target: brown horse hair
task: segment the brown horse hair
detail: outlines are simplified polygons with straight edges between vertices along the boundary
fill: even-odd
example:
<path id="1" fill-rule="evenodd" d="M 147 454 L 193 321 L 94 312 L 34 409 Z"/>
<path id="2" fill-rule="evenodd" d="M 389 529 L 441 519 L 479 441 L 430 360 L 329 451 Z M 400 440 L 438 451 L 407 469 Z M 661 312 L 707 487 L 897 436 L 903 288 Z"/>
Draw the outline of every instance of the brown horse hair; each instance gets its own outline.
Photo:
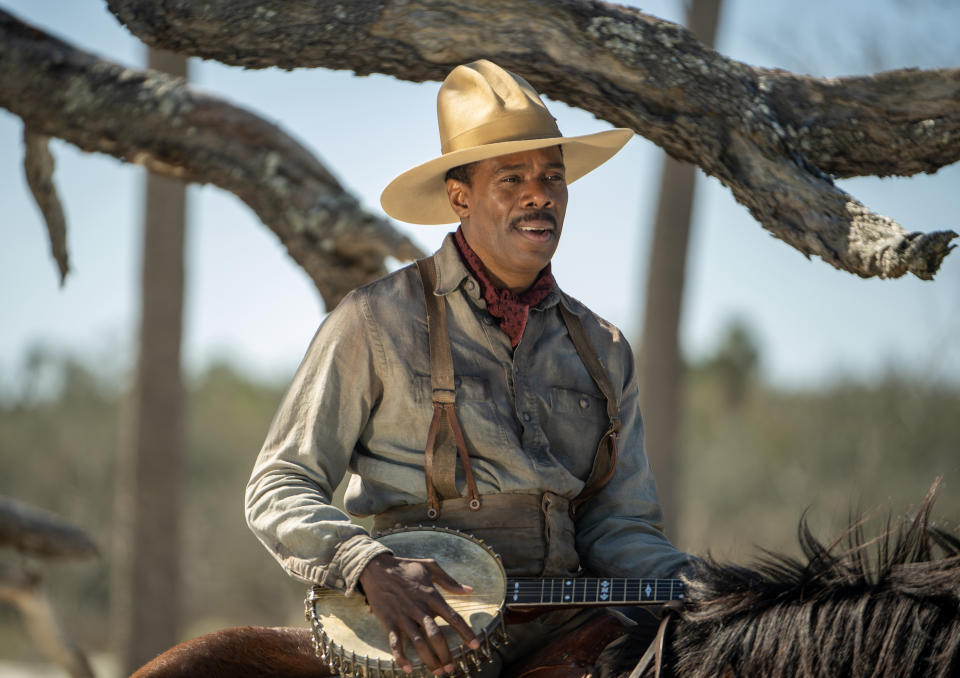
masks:
<path id="1" fill-rule="evenodd" d="M 218 631 L 186 641 L 164 652 L 136 671 L 130 678 L 308 678 L 336 675 L 314 654 L 311 632 L 305 628 L 283 627 L 236 627 Z"/>

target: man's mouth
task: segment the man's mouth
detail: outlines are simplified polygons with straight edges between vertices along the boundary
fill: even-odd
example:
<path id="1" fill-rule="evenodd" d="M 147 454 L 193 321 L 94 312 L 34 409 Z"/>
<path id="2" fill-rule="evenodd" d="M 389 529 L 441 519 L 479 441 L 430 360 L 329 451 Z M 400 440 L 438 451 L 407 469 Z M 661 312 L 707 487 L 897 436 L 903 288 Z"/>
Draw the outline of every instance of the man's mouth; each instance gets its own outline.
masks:
<path id="1" fill-rule="evenodd" d="M 546 237 L 557 229 L 557 221 L 553 214 L 547 211 L 538 211 L 524 214 L 518 217 L 511 222 L 511 226 L 523 233 L 542 238 Z"/>

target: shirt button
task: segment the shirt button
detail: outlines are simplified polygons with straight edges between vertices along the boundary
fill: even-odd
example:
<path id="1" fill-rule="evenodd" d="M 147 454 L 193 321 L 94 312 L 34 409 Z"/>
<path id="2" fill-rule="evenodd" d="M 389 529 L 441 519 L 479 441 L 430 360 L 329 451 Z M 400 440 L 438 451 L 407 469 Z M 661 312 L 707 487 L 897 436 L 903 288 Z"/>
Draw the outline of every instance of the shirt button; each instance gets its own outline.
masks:
<path id="1" fill-rule="evenodd" d="M 584 409 L 588 408 L 589 404 L 588 400 L 585 398 L 580 398 L 579 401 L 579 406 Z"/>
<path id="2" fill-rule="evenodd" d="M 526 412 L 524 413 L 523 413 L 522 417 L 525 422 L 530 422 L 532 418 L 530 414 L 531 413 Z"/>
<path id="3" fill-rule="evenodd" d="M 475 283 L 471 280 L 466 281 L 466 287 L 468 291 L 473 291 L 475 287 Z"/>
<path id="4" fill-rule="evenodd" d="M 483 320 L 485 324 L 490 325 L 494 324 L 494 319 L 492 316 L 488 315 L 486 316 L 485 316 Z"/>

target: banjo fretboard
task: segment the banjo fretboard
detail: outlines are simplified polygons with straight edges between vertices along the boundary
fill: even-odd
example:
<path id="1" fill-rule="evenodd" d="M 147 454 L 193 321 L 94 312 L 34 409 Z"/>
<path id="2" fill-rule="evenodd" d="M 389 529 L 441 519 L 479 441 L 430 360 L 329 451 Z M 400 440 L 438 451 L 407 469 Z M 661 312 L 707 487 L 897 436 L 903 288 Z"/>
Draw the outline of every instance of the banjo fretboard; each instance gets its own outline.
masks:
<path id="1" fill-rule="evenodd" d="M 525 606 L 568 606 L 661 604 L 685 598 L 682 580 L 676 579 L 620 578 L 594 578 L 590 577 L 554 578 L 507 578 L 506 607 Z"/>

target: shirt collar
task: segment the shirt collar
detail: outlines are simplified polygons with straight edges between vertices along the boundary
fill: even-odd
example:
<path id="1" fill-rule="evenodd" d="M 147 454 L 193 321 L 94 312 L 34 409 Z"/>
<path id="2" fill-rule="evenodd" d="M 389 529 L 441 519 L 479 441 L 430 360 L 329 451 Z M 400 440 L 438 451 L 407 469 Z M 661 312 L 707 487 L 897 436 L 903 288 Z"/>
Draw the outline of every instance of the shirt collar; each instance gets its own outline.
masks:
<path id="1" fill-rule="evenodd" d="M 446 235 L 441 246 L 435 255 L 438 277 L 435 290 L 436 294 L 445 296 L 462 286 L 466 294 L 474 303 L 482 308 L 486 308 L 486 303 L 482 296 L 479 283 L 471 273 L 463 261 L 451 232 Z M 564 296 L 555 282 L 552 289 L 544 300 L 537 304 L 534 308 L 541 310 L 550 308 L 558 303 Z"/>
<path id="2" fill-rule="evenodd" d="M 435 293 L 444 296 L 454 291 L 467 279 L 473 282 L 469 289 L 465 289 L 471 298 L 482 300 L 478 284 L 473 278 L 460 256 L 455 242 L 453 233 L 447 233 L 440 248 L 434 256 L 438 275 Z"/>

